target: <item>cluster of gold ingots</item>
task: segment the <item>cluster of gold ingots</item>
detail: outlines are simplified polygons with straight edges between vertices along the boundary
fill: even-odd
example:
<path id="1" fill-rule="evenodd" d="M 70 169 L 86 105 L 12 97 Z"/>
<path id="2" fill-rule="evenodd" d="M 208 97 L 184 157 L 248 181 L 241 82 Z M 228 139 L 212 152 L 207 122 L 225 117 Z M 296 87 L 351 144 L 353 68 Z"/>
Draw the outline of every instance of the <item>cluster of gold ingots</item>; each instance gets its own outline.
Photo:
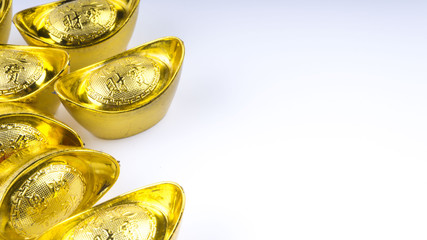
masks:
<path id="1" fill-rule="evenodd" d="M 175 240 L 184 207 L 184 193 L 179 185 L 169 182 L 151 185 L 92 207 L 114 184 L 119 174 L 119 163 L 108 154 L 85 148 L 81 139 L 73 129 L 52 118 L 61 101 L 70 114 L 84 127 L 98 137 L 106 139 L 124 138 L 141 132 L 155 125 L 166 113 L 177 86 L 184 54 L 183 42 L 175 37 L 162 38 L 125 51 L 136 23 L 139 0 L 66 0 L 35 7 L 18 12 L 13 18 L 14 24 L 30 46 L 6 45 L 12 20 L 11 0 L 0 0 L 0 45 L 0 81 L 0 239 L 79 240 Z"/>

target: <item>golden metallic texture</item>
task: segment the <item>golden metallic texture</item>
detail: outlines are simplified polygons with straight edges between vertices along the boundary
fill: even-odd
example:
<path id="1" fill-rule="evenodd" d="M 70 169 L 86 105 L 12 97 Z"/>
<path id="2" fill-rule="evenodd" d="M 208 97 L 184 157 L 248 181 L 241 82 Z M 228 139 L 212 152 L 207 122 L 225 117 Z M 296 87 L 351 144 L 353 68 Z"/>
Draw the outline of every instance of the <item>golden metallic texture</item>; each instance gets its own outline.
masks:
<path id="1" fill-rule="evenodd" d="M 21 11 L 14 16 L 13 22 L 23 37 L 29 45 L 43 46 L 47 46 L 64 49 L 70 54 L 72 71 L 105 59 L 125 51 L 134 29 L 138 13 L 139 0 L 64 0 L 35 7 Z"/>
<path id="2" fill-rule="evenodd" d="M 161 183 L 145 187 L 141 189 L 115 198 L 77 215 L 70 218 L 60 223 L 38 238 L 38 240 L 102 240 L 106 239 L 123 240 L 172 240 L 176 239 L 180 221 L 182 217 L 185 203 L 184 193 L 181 187 L 174 183 Z"/>
<path id="3" fill-rule="evenodd" d="M 55 146 L 59 145 L 79 147 L 83 147 L 83 142 L 76 132 L 66 125 L 54 119 L 38 114 L 25 112 L 17 113 L 10 113 L 4 114 L 4 110 L 3 105 L 11 105 L 7 103 L 2 103 L 0 109 L 0 163 L 15 153 L 25 148 L 37 145 L 48 145 Z M 11 106 L 6 109 L 12 110 Z"/>
<path id="4" fill-rule="evenodd" d="M 0 0 L 0 44 L 6 44 L 8 40 L 10 32 L 11 23 L 12 15 L 12 0 Z"/>
<path id="5" fill-rule="evenodd" d="M 119 166 L 116 160 L 107 154 L 88 149 L 56 146 L 56 147 L 33 146 L 22 150 L 11 156 L 0 164 L 0 238 L 18 240 L 33 239 L 46 232 L 49 228 L 73 215 L 89 208 L 101 198 L 111 187 L 117 179 L 119 172 Z"/>
<path id="6" fill-rule="evenodd" d="M 153 41 L 125 52 L 106 60 L 76 71 L 59 79 L 55 85 L 55 89 L 63 104 L 70 113 L 79 123 L 98 137 L 108 139 L 124 138 L 141 132 L 151 127 L 161 120 L 166 113 L 172 100 L 179 81 L 181 67 L 184 56 L 184 45 L 180 39 L 173 37 L 168 37 Z"/>
<path id="7" fill-rule="evenodd" d="M 59 105 L 59 100 L 54 91 L 54 84 L 57 78 L 66 75 L 69 71 L 69 58 L 67 53 L 63 50 L 48 48 L 23 46 L 3 45 L 0 48 L 0 103 L 11 102 L 15 102 L 24 103 L 28 106 L 37 109 L 47 115 L 53 115 L 56 111 Z"/>

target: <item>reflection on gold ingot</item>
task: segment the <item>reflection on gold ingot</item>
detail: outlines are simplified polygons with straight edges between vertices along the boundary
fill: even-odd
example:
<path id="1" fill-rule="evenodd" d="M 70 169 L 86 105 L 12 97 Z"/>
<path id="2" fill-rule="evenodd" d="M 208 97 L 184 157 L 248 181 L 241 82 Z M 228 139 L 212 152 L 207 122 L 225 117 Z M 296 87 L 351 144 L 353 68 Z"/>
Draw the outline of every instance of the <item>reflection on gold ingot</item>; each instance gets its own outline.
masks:
<path id="1" fill-rule="evenodd" d="M 153 41 L 98 63 L 76 71 L 59 79 L 55 85 L 55 89 L 63 104 L 73 117 L 84 127 L 100 138 L 113 139 L 127 137 L 143 131 L 151 127 L 161 120 L 167 111 L 174 95 L 179 80 L 181 67 L 184 56 L 184 46 L 180 39 L 173 37 L 169 37 Z"/>
<path id="2" fill-rule="evenodd" d="M 180 221 L 184 210 L 185 199 L 183 191 L 181 187 L 174 183 L 161 183 L 146 187 L 141 189 L 115 198 L 77 215 L 70 218 L 60 223 L 38 238 L 38 240 L 70 240 L 74 239 L 85 240 L 103 239 L 126 240 L 130 239 L 135 240 L 169 240 L 176 239 Z"/>
<path id="3" fill-rule="evenodd" d="M 140 0 L 64 0 L 27 9 L 16 14 L 13 19 L 14 23 L 28 44 L 39 46 L 49 46 L 66 50 L 70 54 L 71 60 L 71 70 L 73 71 L 80 68 L 115 55 L 125 50 L 133 32 L 137 17 L 137 11 Z"/>
<path id="4" fill-rule="evenodd" d="M 77 213 L 89 208 L 101 198 L 111 187 L 117 179 L 119 172 L 119 166 L 115 159 L 104 153 L 81 148 L 36 146 L 23 149 L 0 163 L 0 196 L 2 196 L 0 203 L 0 238 L 21 240 L 22 239 L 34 239 L 56 224 Z"/>
<path id="5" fill-rule="evenodd" d="M 0 44 L 6 44 L 8 40 L 10 32 L 11 23 L 12 15 L 12 0 L 0 0 Z"/>
<path id="6" fill-rule="evenodd" d="M 59 105 L 59 100 L 54 91 L 54 83 L 58 77 L 63 76 L 69 72 L 69 60 L 68 55 L 65 51 L 48 48 L 21 46 L 4 45 L 0 47 L 0 103 L 13 102 L 25 103 L 30 107 L 37 109 L 43 113 L 49 115 L 53 115 L 56 111 Z"/>

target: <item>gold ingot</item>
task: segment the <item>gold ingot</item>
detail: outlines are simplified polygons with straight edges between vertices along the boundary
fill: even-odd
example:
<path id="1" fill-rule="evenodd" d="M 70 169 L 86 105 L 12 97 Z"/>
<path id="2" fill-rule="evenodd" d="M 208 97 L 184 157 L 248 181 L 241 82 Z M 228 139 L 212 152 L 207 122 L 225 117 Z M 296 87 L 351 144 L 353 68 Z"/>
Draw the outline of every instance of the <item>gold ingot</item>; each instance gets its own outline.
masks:
<path id="1" fill-rule="evenodd" d="M 47 46 L 64 49 L 70 54 L 72 71 L 97 62 L 125 51 L 134 29 L 138 13 L 139 0 L 64 0 L 27 9 L 17 13 L 14 17 L 13 22 L 25 40 L 30 45 L 43 46 Z"/>
<path id="2" fill-rule="evenodd" d="M 60 223 L 38 238 L 38 240 L 56 240 L 89 239 L 140 240 L 171 240 L 176 239 L 180 221 L 182 217 L 185 203 L 185 198 L 184 193 L 181 187 L 174 183 L 161 183 L 145 187 L 141 189 L 115 198 L 77 215 L 70 218 Z"/>
<path id="3" fill-rule="evenodd" d="M 53 115 L 59 106 L 59 100 L 54 91 L 54 83 L 60 77 L 69 73 L 69 58 L 67 52 L 57 49 L 37 47 L 4 45 L 0 47 L 0 103 L 13 102 L 25 103 L 30 107 L 38 110 L 47 115 Z"/>
<path id="4" fill-rule="evenodd" d="M 77 147 L 83 147 L 83 142 L 76 132 L 66 125 L 56 120 L 36 113 L 36 111 L 31 112 L 29 108 L 24 108 L 18 104 L 2 103 L 0 106 L 0 163 L 12 155 L 25 148 L 36 146 L 46 146 L 48 145 L 55 146 L 59 145 Z"/>
<path id="5" fill-rule="evenodd" d="M 107 154 L 88 149 L 65 147 L 46 147 L 36 146 L 32 148 L 26 148 L 11 156 L 0 164 L 0 236 L 5 239 L 23 240 L 28 239 L 34 239 L 56 224 L 76 214 L 93 206 L 111 187 L 117 179 L 119 172 L 119 166 L 116 160 Z"/>
<path id="6" fill-rule="evenodd" d="M 6 44 L 8 40 L 10 32 L 12 15 L 12 0 L 0 0 L 0 44 Z"/>
<path id="7" fill-rule="evenodd" d="M 83 126 L 98 137 L 108 139 L 124 138 L 141 132 L 153 126 L 163 118 L 167 111 L 175 93 L 177 87 L 184 55 L 184 45 L 180 39 L 173 37 L 168 37 L 150 42 L 125 52 L 106 60 L 76 71 L 59 79 L 55 85 L 55 89 L 62 102 L 71 115 Z"/>

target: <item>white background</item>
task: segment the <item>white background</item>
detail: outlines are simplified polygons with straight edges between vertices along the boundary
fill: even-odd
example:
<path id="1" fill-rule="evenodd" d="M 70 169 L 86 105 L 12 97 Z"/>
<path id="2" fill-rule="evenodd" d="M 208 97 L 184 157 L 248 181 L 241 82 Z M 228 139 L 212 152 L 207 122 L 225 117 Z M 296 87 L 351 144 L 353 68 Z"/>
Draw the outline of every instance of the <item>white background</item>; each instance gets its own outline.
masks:
<path id="1" fill-rule="evenodd" d="M 187 203 L 179 240 L 289 239 L 325 239 L 329 240 L 356 239 L 427 239 L 427 211 L 427 94 L 426 71 L 427 49 L 427 3 L 423 1 L 364 0 L 354 1 L 309 1 L 250 1 L 142 0 L 137 25 L 129 47 L 134 47 L 157 38 L 172 35 L 183 39 L 186 46 L 186 55 L 180 84 L 167 116 L 151 129 L 133 137 L 111 141 L 97 139 L 77 124 L 61 106 L 56 116 L 80 133 L 87 147 L 109 153 L 121 162 L 121 176 L 104 200 L 146 185 L 165 180 L 175 181 L 185 188 Z M 14 11 L 48 2 L 44 0 L 31 1 L 15 0 Z M 26 44 L 13 26 L 9 44 Z"/>

